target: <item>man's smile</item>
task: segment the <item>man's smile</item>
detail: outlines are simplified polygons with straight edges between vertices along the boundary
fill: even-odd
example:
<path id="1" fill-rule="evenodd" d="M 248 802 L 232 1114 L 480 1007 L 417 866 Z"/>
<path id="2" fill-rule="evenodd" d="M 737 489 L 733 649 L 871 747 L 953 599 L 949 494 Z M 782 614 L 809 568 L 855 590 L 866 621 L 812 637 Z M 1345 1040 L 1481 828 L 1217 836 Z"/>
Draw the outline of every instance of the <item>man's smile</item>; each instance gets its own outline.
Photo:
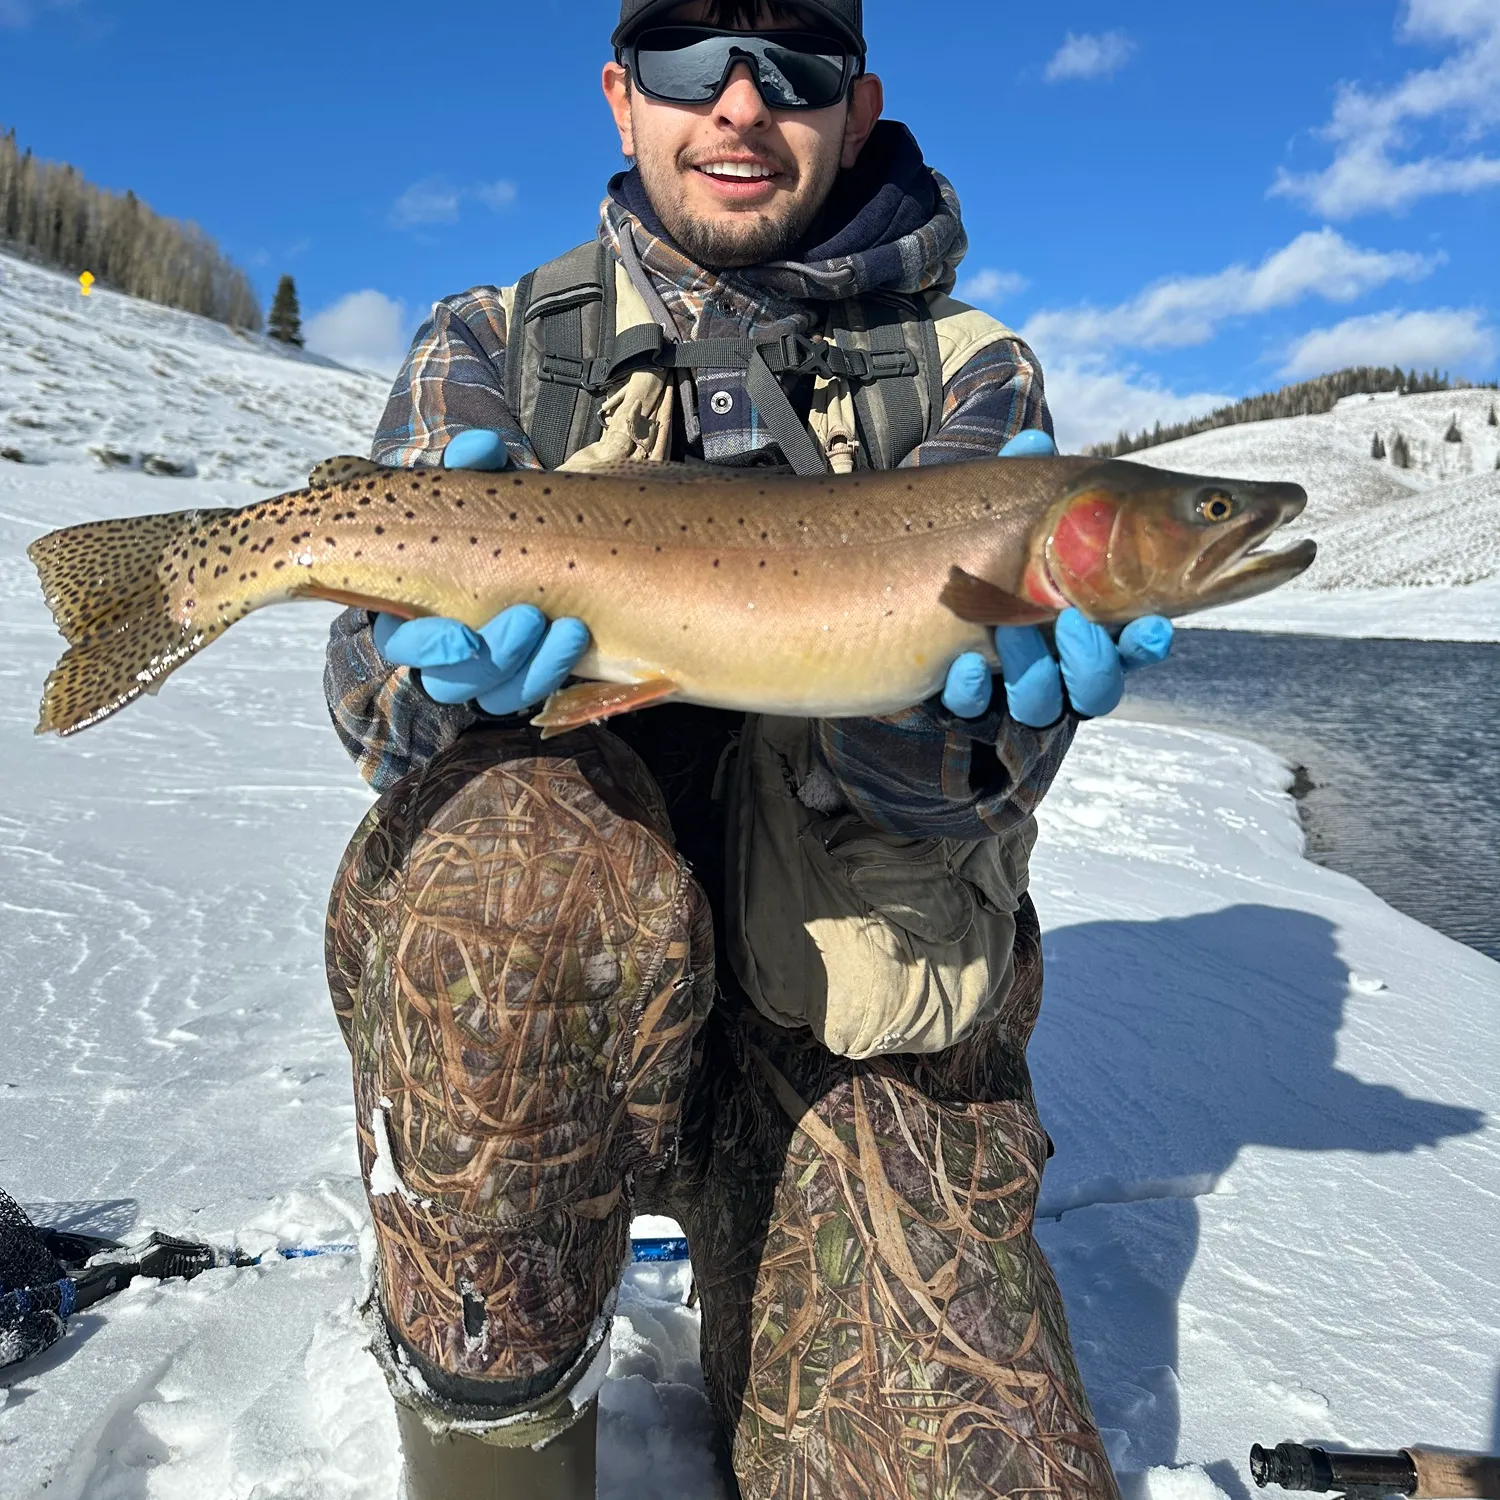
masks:
<path id="1" fill-rule="evenodd" d="M 776 163 L 759 155 L 748 153 L 717 153 L 703 159 L 686 163 L 688 171 L 702 182 L 717 200 L 728 205 L 744 205 L 764 202 L 788 185 L 791 179 Z"/>

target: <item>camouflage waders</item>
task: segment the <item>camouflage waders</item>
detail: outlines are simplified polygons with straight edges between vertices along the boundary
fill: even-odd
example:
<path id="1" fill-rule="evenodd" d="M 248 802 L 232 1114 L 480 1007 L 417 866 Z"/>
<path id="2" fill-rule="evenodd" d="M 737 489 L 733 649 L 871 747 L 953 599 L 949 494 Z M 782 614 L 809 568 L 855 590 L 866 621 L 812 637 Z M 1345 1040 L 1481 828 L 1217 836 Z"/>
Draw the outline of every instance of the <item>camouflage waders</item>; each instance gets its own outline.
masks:
<path id="1" fill-rule="evenodd" d="M 1029 901 L 1019 912 L 1015 983 L 1002 1010 L 947 1052 L 850 1062 L 803 1033 L 777 1028 L 716 984 L 710 901 L 677 852 L 662 791 L 619 736 L 596 727 L 541 744 L 529 730 L 475 731 L 382 797 L 355 835 L 336 879 L 327 928 L 329 981 L 353 1059 L 360 1148 L 380 1250 L 380 1298 L 392 1339 L 442 1398 L 534 1409 L 585 1354 L 622 1272 L 632 1212 L 659 1209 L 685 1224 L 702 1301 L 704 1374 L 746 1500 L 966 1500 L 1024 1493 L 1070 1500 L 1118 1500 L 1073 1361 L 1060 1296 L 1030 1229 L 1047 1143 L 1034 1109 L 1024 1053 L 1041 995 L 1040 935 Z"/>

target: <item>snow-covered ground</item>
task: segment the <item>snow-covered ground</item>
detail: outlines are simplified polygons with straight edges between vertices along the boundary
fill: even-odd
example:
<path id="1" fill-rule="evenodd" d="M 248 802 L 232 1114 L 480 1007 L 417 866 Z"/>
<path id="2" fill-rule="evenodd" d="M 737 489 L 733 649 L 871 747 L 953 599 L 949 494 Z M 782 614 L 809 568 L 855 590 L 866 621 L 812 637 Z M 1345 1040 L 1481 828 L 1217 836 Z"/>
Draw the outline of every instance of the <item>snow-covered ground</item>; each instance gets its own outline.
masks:
<path id="1" fill-rule="evenodd" d="M 1189 437 L 1128 456 L 1149 465 L 1211 475 L 1296 481 L 1309 490 L 1308 510 L 1283 535 L 1317 537 L 1320 555 L 1307 574 L 1269 595 L 1187 618 L 1188 625 L 1341 635 L 1500 641 L 1500 426 L 1488 425 L 1489 412 L 1500 409 L 1500 392 L 1469 390 L 1400 397 L 1349 397 L 1327 414 L 1234 426 Z M 1389 449 L 1397 432 L 1406 436 L 1413 460 L 1409 470 L 1371 456 L 1372 439 L 1378 432 Z M 1462 441 L 1450 443 L 1445 436 L 1455 419 Z"/>
<path id="2" fill-rule="evenodd" d="M 180 315 L 100 300 L 81 315 L 53 282 L 69 339 L 45 377 L 33 362 L 48 330 L 43 273 L 0 261 L 0 434 L 25 409 L 46 464 L 0 463 L 0 765 L 0 1184 L 50 1219 L 131 1237 L 156 1227 L 253 1249 L 359 1242 L 362 1252 L 208 1274 L 191 1284 L 140 1284 L 75 1320 L 66 1340 L 32 1364 L 0 1372 L 0 1500 L 392 1500 L 395 1424 L 357 1316 L 369 1241 L 356 1165 L 348 1066 L 321 977 L 321 912 L 338 855 L 369 799 L 328 726 L 319 685 L 325 607 L 275 609 L 250 619 L 150 699 L 68 742 L 31 734 L 41 684 L 60 647 L 23 549 L 49 527 L 91 517 L 249 501 L 333 450 L 361 450 L 384 393 L 377 382 L 286 358 Z M 1041 1236 L 1058 1270 L 1092 1397 L 1127 1485 L 1160 1500 L 1246 1500 L 1248 1444 L 1294 1437 L 1388 1448 L 1415 1441 L 1477 1450 L 1500 1439 L 1500 966 L 1397 914 L 1354 882 L 1305 862 L 1285 767 L 1256 746 L 1178 727 L 1091 723 L 1047 802 L 1034 880 L 1052 968 L 1032 1062 L 1057 1152 L 1044 1180 Z M 635 1269 L 626 1280 L 603 1400 L 600 1494 L 612 1500 L 712 1500 L 709 1429 L 681 1272 Z M 89 400 L 120 447 L 193 460 L 198 479 L 100 468 L 77 413 Z M 144 375 L 161 350 L 176 357 L 181 379 L 163 408 Z M 84 316 L 113 331 L 94 352 Z M 259 457 L 214 469 L 215 453 Z"/>

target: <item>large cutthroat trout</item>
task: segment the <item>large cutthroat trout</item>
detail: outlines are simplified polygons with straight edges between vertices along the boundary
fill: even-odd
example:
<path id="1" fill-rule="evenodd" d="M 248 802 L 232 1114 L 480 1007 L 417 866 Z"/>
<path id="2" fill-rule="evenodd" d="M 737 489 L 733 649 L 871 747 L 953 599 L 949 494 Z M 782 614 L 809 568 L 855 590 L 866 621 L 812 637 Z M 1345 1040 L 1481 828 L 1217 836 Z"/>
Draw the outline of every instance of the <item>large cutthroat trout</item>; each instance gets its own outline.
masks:
<path id="1" fill-rule="evenodd" d="M 1154 613 L 1177 615 L 1261 593 L 1303 572 L 1316 554 L 1310 539 L 1274 554 L 1251 550 L 1306 504 L 1298 485 L 1200 478 L 1117 461 L 1057 457 L 997 460 L 819 478 L 655 464 L 590 474 L 389 469 L 358 459 L 333 460 L 315 470 L 309 487 L 241 509 L 203 510 L 89 523 L 47 534 L 28 549 L 68 649 L 46 683 L 38 732 L 72 733 L 100 721 L 146 692 L 251 610 L 308 597 L 412 616 L 449 615 L 477 628 L 507 606 L 530 602 L 551 616 L 577 616 L 594 639 L 576 674 L 590 680 L 553 695 L 534 722 L 553 732 L 666 700 L 805 717 L 865 716 L 897 711 L 937 693 L 955 656 L 977 650 L 996 663 L 990 626 L 1048 621 L 1069 605 L 1107 625 Z"/>

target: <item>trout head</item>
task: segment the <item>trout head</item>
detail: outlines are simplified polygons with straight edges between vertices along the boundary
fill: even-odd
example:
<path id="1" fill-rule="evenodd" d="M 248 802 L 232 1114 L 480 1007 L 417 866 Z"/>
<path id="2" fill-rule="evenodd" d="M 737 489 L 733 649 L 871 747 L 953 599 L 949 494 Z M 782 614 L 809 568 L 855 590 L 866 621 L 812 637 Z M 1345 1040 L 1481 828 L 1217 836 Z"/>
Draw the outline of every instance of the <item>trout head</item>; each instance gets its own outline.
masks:
<path id="1" fill-rule="evenodd" d="M 1263 593 L 1302 573 L 1316 556 L 1316 544 L 1308 538 L 1280 551 L 1257 550 L 1274 530 L 1303 512 L 1306 490 L 1292 483 L 1213 479 L 1156 470 L 1128 462 L 1106 461 L 1080 475 L 1033 534 L 1022 590 L 1036 604 L 1060 611 L 1071 605 L 1099 624 L 1123 623 L 1147 614 L 1179 615 Z"/>

